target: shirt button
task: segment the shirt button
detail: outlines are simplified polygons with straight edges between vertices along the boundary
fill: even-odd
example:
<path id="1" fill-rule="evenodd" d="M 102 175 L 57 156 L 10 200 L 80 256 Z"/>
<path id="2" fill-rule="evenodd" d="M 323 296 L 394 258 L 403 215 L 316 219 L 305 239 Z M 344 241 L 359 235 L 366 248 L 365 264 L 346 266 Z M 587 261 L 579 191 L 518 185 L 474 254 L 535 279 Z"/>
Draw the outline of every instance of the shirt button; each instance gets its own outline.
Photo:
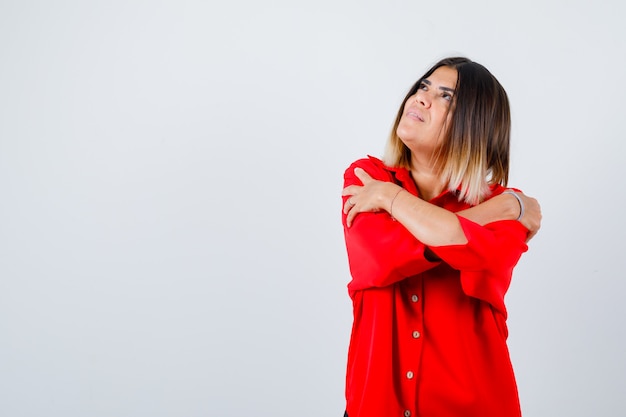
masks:
<path id="1" fill-rule="evenodd" d="M 416 339 L 420 337 L 420 332 L 418 331 L 413 331 L 412 333 L 412 337 Z"/>
<path id="2" fill-rule="evenodd" d="M 412 371 L 408 371 L 406 374 L 406 376 L 408 379 L 412 379 L 414 377 L 414 373 Z"/>
<path id="3" fill-rule="evenodd" d="M 411 415 L 411 414 L 410 410 L 405 410 L 404 413 L 404 417 L 410 417 Z"/>
<path id="4" fill-rule="evenodd" d="M 419 301 L 419 297 L 416 295 L 412 295 L 411 299 L 412 303 L 413 301 L 414 303 Z"/>

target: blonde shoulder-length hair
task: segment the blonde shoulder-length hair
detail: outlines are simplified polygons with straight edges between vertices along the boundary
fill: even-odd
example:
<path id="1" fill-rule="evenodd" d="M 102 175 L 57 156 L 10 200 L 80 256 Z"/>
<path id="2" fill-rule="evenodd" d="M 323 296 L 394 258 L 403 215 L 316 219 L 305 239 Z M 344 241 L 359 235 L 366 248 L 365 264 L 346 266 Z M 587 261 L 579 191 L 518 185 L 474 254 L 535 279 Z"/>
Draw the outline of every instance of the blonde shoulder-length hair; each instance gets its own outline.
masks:
<path id="1" fill-rule="evenodd" d="M 450 191 L 460 190 L 459 198 L 472 205 L 478 204 L 490 195 L 489 186 L 495 184 L 506 186 L 508 181 L 511 123 L 509 102 L 505 90 L 497 80 L 484 66 L 462 57 L 454 57 L 441 60 L 430 69 L 414 84 L 405 97 L 399 109 L 382 159 L 387 166 L 411 168 L 411 151 L 398 136 L 396 132 L 407 100 L 416 93 L 422 81 L 427 78 L 438 68 L 444 66 L 456 69 L 458 74 L 453 103 L 449 111 L 453 112 L 449 126 L 444 126 L 445 132 L 443 142 L 435 157 L 442 177 Z"/>

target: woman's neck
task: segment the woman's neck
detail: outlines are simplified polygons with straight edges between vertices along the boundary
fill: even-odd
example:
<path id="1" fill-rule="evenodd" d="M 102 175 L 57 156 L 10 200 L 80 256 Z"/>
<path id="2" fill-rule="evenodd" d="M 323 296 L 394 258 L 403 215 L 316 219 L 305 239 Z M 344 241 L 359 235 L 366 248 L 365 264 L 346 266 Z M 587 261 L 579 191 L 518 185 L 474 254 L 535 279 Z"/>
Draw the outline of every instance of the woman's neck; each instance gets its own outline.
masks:
<path id="1" fill-rule="evenodd" d="M 444 191 L 445 185 L 441 180 L 440 168 L 430 160 L 425 163 L 413 157 L 412 160 L 411 170 L 411 175 L 418 189 L 421 198 L 428 201 L 436 197 Z"/>

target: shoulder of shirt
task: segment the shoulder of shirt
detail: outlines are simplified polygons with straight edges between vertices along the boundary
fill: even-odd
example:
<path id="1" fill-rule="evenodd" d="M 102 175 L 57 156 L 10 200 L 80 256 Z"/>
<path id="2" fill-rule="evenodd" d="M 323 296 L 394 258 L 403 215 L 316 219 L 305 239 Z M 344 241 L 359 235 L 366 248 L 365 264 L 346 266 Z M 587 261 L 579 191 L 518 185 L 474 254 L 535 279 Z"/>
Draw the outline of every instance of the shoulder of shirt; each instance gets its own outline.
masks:
<path id="1" fill-rule="evenodd" d="M 346 171 L 347 173 L 353 170 L 358 167 L 363 169 L 371 175 L 373 175 L 377 172 L 383 173 L 382 172 L 388 173 L 395 170 L 385 165 L 383 161 L 376 157 L 369 155 L 366 156 L 368 157 L 359 159 L 355 161 L 350 165 Z"/>
<path id="2" fill-rule="evenodd" d="M 364 170 L 368 175 L 377 180 L 386 181 L 391 181 L 393 177 L 392 169 L 388 167 L 379 159 L 373 156 L 368 155 L 366 158 L 359 159 L 353 162 L 346 170 L 344 174 L 344 179 L 351 182 L 350 178 L 355 179 L 354 169 L 358 167 Z M 361 182 L 357 180 L 359 184 Z"/>
<path id="3" fill-rule="evenodd" d="M 385 164 L 383 161 L 376 157 L 369 155 L 366 157 L 353 162 L 344 174 L 344 179 L 354 178 L 354 169 L 358 167 L 366 171 L 374 179 L 382 181 L 391 181 L 396 182 L 397 180 L 404 181 L 411 177 L 407 169 L 399 167 L 391 167 Z"/>

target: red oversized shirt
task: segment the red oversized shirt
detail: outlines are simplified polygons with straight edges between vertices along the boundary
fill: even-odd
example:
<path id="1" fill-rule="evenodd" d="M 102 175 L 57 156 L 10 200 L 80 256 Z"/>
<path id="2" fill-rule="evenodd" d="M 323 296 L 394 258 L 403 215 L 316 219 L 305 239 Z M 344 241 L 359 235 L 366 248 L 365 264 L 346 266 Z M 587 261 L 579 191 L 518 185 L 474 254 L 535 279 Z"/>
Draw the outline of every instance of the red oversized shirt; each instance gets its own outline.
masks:
<path id="1" fill-rule="evenodd" d="M 528 231 L 517 221 L 498 221 L 482 226 L 459 216 L 459 221 L 468 240 L 468 244 L 434 247 L 429 248 L 443 261 L 430 263 L 424 256 L 425 245 L 419 241 L 401 224 L 384 212 L 358 214 L 350 229 L 346 228 L 346 214 L 343 215 L 344 232 L 352 280 L 347 286 L 352 300 L 354 320 L 348 355 L 346 383 L 346 409 L 349 417 L 511 417 L 521 416 L 515 379 L 506 343 L 507 333 L 504 297 L 510 283 L 513 268 L 526 248 L 525 239 Z M 419 193 L 407 169 L 387 167 L 374 156 L 354 162 L 345 172 L 345 186 L 362 183 L 354 174 L 354 167 L 360 167 L 377 180 L 396 182 L 415 196 Z M 459 201 L 454 193 L 445 192 L 429 202 L 454 212 L 468 208 L 467 204 Z M 494 185 L 491 196 L 499 195 L 505 188 Z"/>

